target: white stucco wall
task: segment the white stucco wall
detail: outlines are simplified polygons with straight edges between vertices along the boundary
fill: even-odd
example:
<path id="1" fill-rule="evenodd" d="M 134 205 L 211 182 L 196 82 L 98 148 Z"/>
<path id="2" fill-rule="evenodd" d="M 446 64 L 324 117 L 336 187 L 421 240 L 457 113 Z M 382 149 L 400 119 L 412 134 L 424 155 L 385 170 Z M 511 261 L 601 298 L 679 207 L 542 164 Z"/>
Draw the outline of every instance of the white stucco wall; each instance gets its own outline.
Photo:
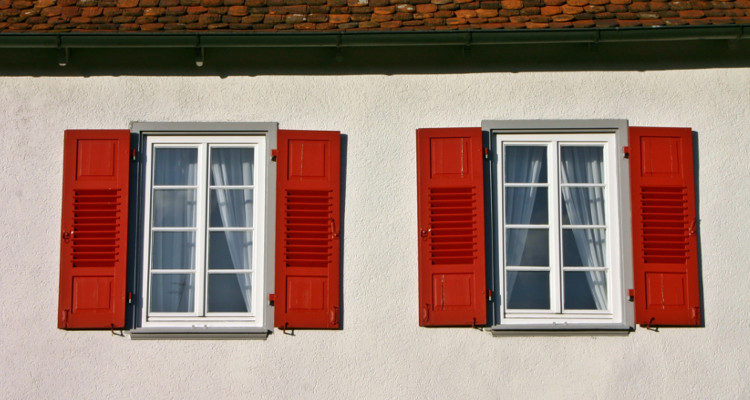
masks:
<path id="1" fill-rule="evenodd" d="M 0 398 L 376 398 L 749 398 L 750 338 L 750 285 L 748 233 L 750 186 L 750 133 L 750 68 L 677 71 L 617 72 L 498 73 L 444 75 L 342 76 L 179 77 L 0 78 L 0 136 L 6 148 L 0 160 L 0 377 Z M 275 332 L 264 341 L 134 341 L 105 332 L 56 330 L 63 130 L 71 128 L 128 128 L 131 121 L 278 121 L 281 128 L 339 130 L 347 136 L 343 269 L 343 331 L 297 331 L 294 337 Z M 657 333 L 640 328 L 629 336 L 499 337 L 468 328 L 427 329 L 418 327 L 415 129 L 422 127 L 479 126 L 482 119 L 536 119 L 625 118 L 633 125 L 692 127 L 697 132 L 699 155 L 699 206 L 705 314 L 705 328 L 663 328 Z"/>

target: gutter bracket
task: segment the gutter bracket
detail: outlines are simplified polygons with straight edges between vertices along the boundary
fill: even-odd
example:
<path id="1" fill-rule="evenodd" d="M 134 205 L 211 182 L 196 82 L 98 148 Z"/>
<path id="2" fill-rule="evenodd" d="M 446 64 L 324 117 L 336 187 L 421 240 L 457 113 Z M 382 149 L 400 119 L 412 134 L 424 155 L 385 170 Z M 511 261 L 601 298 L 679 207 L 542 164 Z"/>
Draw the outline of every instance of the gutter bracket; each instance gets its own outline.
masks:
<path id="1" fill-rule="evenodd" d="M 197 67 L 201 67 L 204 65 L 205 57 L 205 49 L 201 44 L 200 40 L 200 36 L 196 36 L 196 44 L 194 57 L 195 64 Z"/>
<path id="2" fill-rule="evenodd" d="M 600 41 L 601 37 L 601 31 L 597 29 L 596 33 L 596 37 L 592 40 L 594 41 L 588 43 L 589 51 L 594 52 L 598 52 L 598 45 Z"/>
<path id="3" fill-rule="evenodd" d="M 473 32 L 467 32 L 465 42 L 462 51 L 464 59 L 465 58 L 470 58 L 471 56 L 471 44 L 473 40 L 472 33 Z"/>
<path id="4" fill-rule="evenodd" d="M 336 36 L 336 49 L 335 58 L 336 62 L 340 63 L 343 62 L 344 57 L 343 56 L 342 47 L 341 49 L 342 41 L 342 35 L 340 31 Z"/>
<path id="5" fill-rule="evenodd" d="M 69 50 L 67 47 L 63 47 L 61 38 L 58 34 L 57 39 L 57 62 L 60 67 L 64 67 L 67 66 L 69 59 Z"/>
<path id="6" fill-rule="evenodd" d="M 728 47 L 730 51 L 736 51 L 738 47 L 740 41 L 743 36 L 743 29 L 740 27 L 737 31 L 737 35 L 733 38 L 728 40 Z"/>

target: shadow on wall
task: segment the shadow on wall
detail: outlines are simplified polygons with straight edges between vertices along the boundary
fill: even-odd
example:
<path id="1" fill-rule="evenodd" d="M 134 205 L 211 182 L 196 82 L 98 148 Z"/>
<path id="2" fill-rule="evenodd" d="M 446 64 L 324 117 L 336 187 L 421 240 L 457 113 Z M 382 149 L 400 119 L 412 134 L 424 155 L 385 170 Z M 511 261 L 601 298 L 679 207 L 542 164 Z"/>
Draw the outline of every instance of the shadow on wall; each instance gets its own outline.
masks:
<path id="1" fill-rule="evenodd" d="M 428 46 L 352 47 L 337 49 L 333 47 L 305 47 L 207 48 L 204 52 L 203 67 L 196 66 L 196 51 L 192 48 L 75 48 L 69 50 L 67 66 L 58 66 L 59 53 L 58 49 L 5 48 L 0 54 L 0 76 L 87 76 L 110 75 L 219 76 L 243 75 L 316 75 L 385 74 L 432 74 L 494 72 L 609 70 L 651 70 L 750 67 L 750 40 L 698 40 L 676 41 L 585 43 L 556 43 L 455 46 Z"/>

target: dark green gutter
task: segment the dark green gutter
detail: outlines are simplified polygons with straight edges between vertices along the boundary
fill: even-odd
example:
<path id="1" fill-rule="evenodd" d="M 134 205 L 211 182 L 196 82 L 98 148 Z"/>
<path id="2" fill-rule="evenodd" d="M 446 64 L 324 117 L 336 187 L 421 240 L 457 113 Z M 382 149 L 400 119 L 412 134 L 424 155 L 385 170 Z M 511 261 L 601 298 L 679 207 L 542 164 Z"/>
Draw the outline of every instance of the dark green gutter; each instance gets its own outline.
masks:
<path id="1" fill-rule="evenodd" d="M 128 33 L 0 33 L 0 48 L 54 48 L 63 49 L 86 48 L 249 48 L 260 47 L 271 48 L 294 47 L 358 47 L 490 45 L 506 44 L 580 43 L 637 42 L 715 40 L 750 40 L 750 24 L 726 26 L 670 27 L 545 30 L 454 31 L 396 32 L 241 32 Z"/>

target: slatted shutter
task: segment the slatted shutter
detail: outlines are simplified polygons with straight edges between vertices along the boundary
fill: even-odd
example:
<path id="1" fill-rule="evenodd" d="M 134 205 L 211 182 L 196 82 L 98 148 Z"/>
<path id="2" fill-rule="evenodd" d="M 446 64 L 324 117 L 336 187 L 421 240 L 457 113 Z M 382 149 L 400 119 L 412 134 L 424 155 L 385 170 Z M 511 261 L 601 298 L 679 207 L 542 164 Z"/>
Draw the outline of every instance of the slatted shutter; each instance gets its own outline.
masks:
<path id="1" fill-rule="evenodd" d="M 126 265 L 127 243 L 130 132 L 126 130 L 69 130 L 65 132 L 64 143 L 61 260 L 58 323 L 60 329 L 98 329 L 123 328 L 125 324 L 126 288 Z"/>
<path id="2" fill-rule="evenodd" d="M 692 141 L 692 133 L 690 128 L 669 128 L 629 127 L 631 186 L 633 217 L 634 272 L 636 323 L 647 325 L 701 325 L 697 241 L 697 228 Z"/>
<path id="3" fill-rule="evenodd" d="M 278 130 L 277 172 L 276 267 L 275 284 L 275 326 L 282 328 L 315 328 L 338 329 L 340 325 L 340 252 L 341 207 L 340 180 L 341 166 L 340 133 L 331 131 L 312 131 Z"/>
<path id="4" fill-rule="evenodd" d="M 469 326 L 486 324 L 486 296 L 483 151 L 481 128 L 438 128 L 417 130 L 417 172 L 418 194 L 420 326 Z"/>

